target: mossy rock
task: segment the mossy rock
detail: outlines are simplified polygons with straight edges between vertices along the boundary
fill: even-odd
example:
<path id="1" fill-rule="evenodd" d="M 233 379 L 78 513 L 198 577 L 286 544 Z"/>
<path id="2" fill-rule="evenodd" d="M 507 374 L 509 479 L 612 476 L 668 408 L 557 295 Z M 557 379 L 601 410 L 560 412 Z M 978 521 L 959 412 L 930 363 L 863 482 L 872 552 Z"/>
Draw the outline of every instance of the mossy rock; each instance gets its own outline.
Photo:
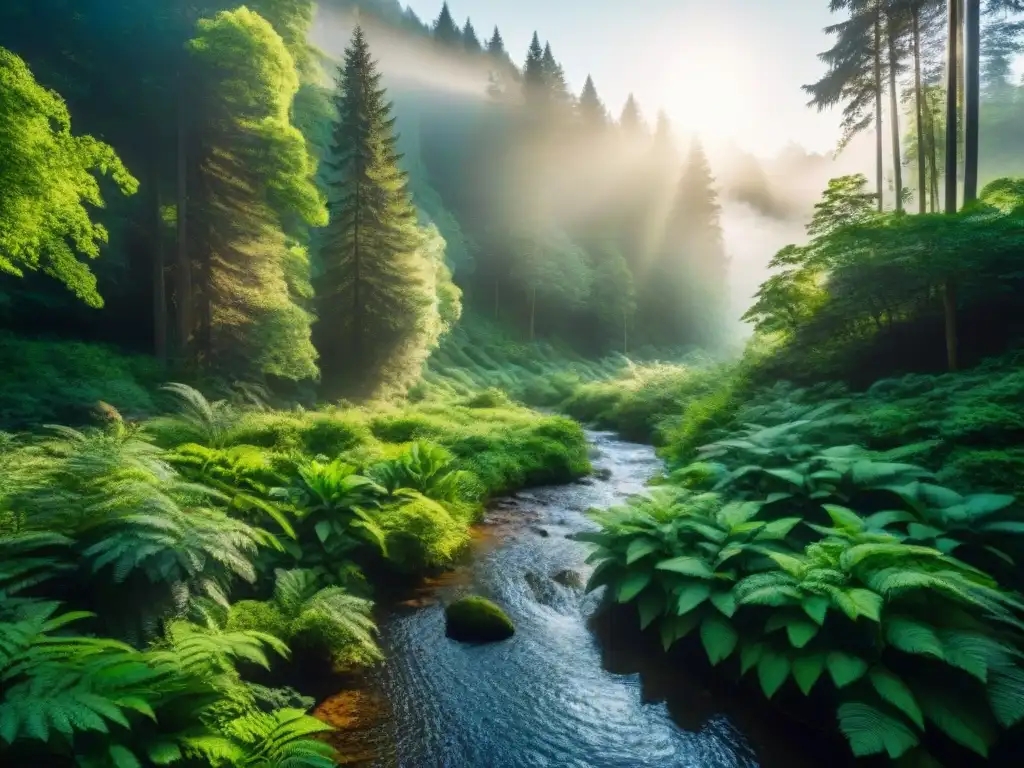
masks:
<path id="1" fill-rule="evenodd" d="M 514 626 L 508 615 L 498 606 L 484 597 L 472 596 L 455 601 L 446 607 L 446 636 L 461 642 L 485 643 L 504 640 L 514 635 Z"/>

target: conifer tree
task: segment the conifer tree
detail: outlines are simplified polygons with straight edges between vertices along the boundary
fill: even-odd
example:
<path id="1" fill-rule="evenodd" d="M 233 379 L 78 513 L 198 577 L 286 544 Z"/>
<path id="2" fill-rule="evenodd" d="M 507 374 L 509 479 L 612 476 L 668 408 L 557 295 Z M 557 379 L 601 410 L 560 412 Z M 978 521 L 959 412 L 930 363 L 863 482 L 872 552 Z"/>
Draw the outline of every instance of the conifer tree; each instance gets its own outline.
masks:
<path id="1" fill-rule="evenodd" d="M 658 267 L 662 283 L 669 292 L 660 294 L 669 342 L 684 340 L 694 343 L 711 346 L 720 341 L 727 307 L 727 275 L 728 261 L 725 253 L 720 218 L 720 209 L 709 164 L 701 143 L 694 139 L 671 211 Z"/>
<path id="2" fill-rule="evenodd" d="M 507 52 L 499 28 L 495 26 L 491 37 L 487 44 L 487 53 L 498 58 L 503 58 L 507 56 Z"/>
<path id="3" fill-rule="evenodd" d="M 548 98 L 555 104 L 565 104 L 571 101 L 572 96 L 569 92 L 563 69 L 554 57 L 550 43 L 546 43 L 544 48 L 541 60 L 542 73 Z"/>
<path id="4" fill-rule="evenodd" d="M 473 55 L 481 53 L 483 49 L 481 44 L 470 19 L 467 18 L 461 34 L 464 47 L 467 53 Z"/>
<path id="5" fill-rule="evenodd" d="M 462 35 L 453 18 L 448 7 L 447 1 L 445 2 L 437 19 L 434 23 L 433 30 L 434 39 L 446 46 L 453 48 L 459 48 L 462 44 Z"/>
<path id="6" fill-rule="evenodd" d="M 193 296 L 197 324 L 193 355 L 202 366 L 238 376 L 273 375 L 296 380 L 317 377 L 316 354 L 311 341 L 312 316 L 303 305 L 310 295 L 309 267 L 303 247 L 293 238 L 301 224 L 326 224 L 326 210 L 313 182 L 314 166 L 301 133 L 290 123 L 290 109 L 300 83 L 293 60 L 280 36 L 263 17 L 243 7 L 199 22 L 199 35 L 189 43 L 198 83 L 197 96 L 203 109 L 195 125 L 201 139 L 195 183 L 191 191 L 191 248 L 196 269 Z"/>
<path id="7" fill-rule="evenodd" d="M 608 120 L 607 110 L 598 95 L 592 77 L 588 74 L 582 91 L 579 97 L 577 110 L 582 123 L 586 128 L 597 129 L 604 128 Z"/>
<path id="8" fill-rule="evenodd" d="M 334 174 L 329 195 L 330 220 L 322 247 L 323 272 L 318 282 L 319 320 L 316 327 L 316 343 L 323 359 L 322 368 L 326 389 L 329 395 L 366 396 L 402 388 L 412 367 L 418 375 L 430 313 L 436 304 L 432 290 L 435 265 L 422 253 L 426 245 L 418 227 L 405 173 L 400 169 L 391 107 L 362 30 L 356 28 L 339 73 L 336 104 L 339 117 L 333 137 L 331 168 Z"/>
<path id="9" fill-rule="evenodd" d="M 633 94 L 631 92 L 628 96 L 619 119 L 619 124 L 624 133 L 628 136 L 638 136 L 643 135 L 646 131 L 646 127 L 638 105 Z"/>
<path id="10" fill-rule="evenodd" d="M 537 32 L 534 32 L 528 51 L 523 70 L 523 77 L 524 87 L 528 98 L 541 98 L 546 92 L 546 75 L 543 61 L 544 57 L 544 50 L 541 46 Z"/>

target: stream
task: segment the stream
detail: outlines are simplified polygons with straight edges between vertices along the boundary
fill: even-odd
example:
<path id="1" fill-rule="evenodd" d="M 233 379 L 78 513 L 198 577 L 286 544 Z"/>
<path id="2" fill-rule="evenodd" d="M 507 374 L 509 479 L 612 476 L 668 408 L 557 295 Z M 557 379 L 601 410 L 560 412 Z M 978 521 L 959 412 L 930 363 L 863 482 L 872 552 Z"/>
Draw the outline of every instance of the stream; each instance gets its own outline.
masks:
<path id="1" fill-rule="evenodd" d="M 329 718 L 335 723 L 359 712 L 342 748 L 352 755 L 352 744 L 357 741 L 365 753 L 348 764 L 410 768 L 629 768 L 736 768 L 804 765 L 790 749 L 770 760 L 749 744 L 764 741 L 764 734 L 749 741 L 713 697 L 690 686 L 680 692 L 668 670 L 637 669 L 636 652 L 606 641 L 603 648 L 587 622 L 599 605 L 601 590 L 587 596 L 572 580 L 573 573 L 585 582 L 592 568 L 583 564 L 590 548 L 565 536 L 597 526 L 584 516 L 591 507 L 605 508 L 641 491 L 660 465 L 651 447 L 623 442 L 609 433 L 589 432 L 596 475 L 578 483 L 528 490 L 492 504 L 464 563 L 440 579 L 429 581 L 408 599 L 390 608 L 380 617 L 381 641 L 388 661 L 368 680 L 366 690 L 352 691 Z M 513 639 L 475 647 L 446 639 L 443 605 L 464 594 L 482 594 L 505 608 L 517 627 Z"/>

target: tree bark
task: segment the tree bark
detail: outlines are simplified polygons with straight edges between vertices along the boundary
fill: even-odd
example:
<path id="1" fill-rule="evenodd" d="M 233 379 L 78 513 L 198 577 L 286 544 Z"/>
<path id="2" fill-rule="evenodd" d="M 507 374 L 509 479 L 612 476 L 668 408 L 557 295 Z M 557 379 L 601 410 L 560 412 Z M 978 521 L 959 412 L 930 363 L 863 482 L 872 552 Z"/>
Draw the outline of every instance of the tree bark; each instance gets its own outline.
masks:
<path id="1" fill-rule="evenodd" d="M 880 0 L 876 0 L 876 7 L 874 27 L 874 68 L 875 102 L 876 142 L 876 176 L 877 210 L 881 212 L 883 208 L 883 137 L 882 114 L 882 88 L 881 57 Z"/>
<path id="2" fill-rule="evenodd" d="M 152 181 L 154 189 L 154 225 L 152 287 L 153 293 L 154 355 L 163 363 L 167 363 L 167 329 L 168 325 L 165 274 L 165 263 L 162 210 L 163 205 L 160 187 L 159 170 L 159 162 L 154 159 Z"/>
<path id="3" fill-rule="evenodd" d="M 177 338 L 178 353 L 183 363 L 188 363 L 194 323 L 193 318 L 193 295 L 191 265 L 188 238 L 188 125 L 186 115 L 186 98 L 184 73 L 179 73 L 178 85 L 177 124 L 177 201 L 176 219 L 177 228 L 176 279 Z"/>
<path id="4" fill-rule="evenodd" d="M 918 193 L 919 213 L 924 214 L 927 210 L 927 198 L 928 194 L 926 174 L 926 160 L 927 156 L 923 140 L 923 128 L 922 81 L 920 47 L 920 7 L 915 5 L 912 12 L 915 82 L 916 129 L 917 147 Z"/>
<path id="5" fill-rule="evenodd" d="M 965 204 L 977 199 L 978 183 L 980 89 L 980 0 L 966 0 L 965 37 L 965 120 L 964 185 L 963 200 Z"/>
<path id="6" fill-rule="evenodd" d="M 958 72 L 958 37 L 960 25 L 958 15 L 958 0 L 951 0 L 948 4 L 947 100 L 946 109 L 947 133 L 946 138 L 945 211 L 949 216 L 957 212 L 957 150 L 958 146 L 957 133 L 958 101 L 957 94 Z M 958 363 L 956 310 L 956 290 L 952 278 L 947 278 L 944 285 L 943 298 L 945 325 L 945 336 L 948 370 L 955 371 Z"/>
<path id="7" fill-rule="evenodd" d="M 888 30 L 887 40 L 888 44 L 889 71 L 888 75 L 890 99 L 890 127 L 892 147 L 895 194 L 895 210 L 901 213 L 903 209 L 902 160 L 900 143 L 896 73 L 898 62 L 898 55 L 896 49 L 895 31 L 893 27 L 893 21 L 890 17 L 887 24 Z"/>

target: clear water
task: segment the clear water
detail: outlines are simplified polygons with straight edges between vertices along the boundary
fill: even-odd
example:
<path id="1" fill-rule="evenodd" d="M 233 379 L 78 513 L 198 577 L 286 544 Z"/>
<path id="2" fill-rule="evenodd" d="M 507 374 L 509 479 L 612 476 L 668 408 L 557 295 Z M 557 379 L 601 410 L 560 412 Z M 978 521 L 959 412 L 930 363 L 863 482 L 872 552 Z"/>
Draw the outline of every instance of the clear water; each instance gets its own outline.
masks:
<path id="1" fill-rule="evenodd" d="M 663 768 L 744 768 L 759 764 L 743 736 L 725 716 L 700 714 L 693 731 L 679 727 L 664 703 L 645 703 L 640 675 L 611 673 L 603 661 L 616 649 L 601 648 L 586 623 L 599 604 L 600 593 L 590 595 L 552 580 L 553 575 L 568 568 L 586 579 L 588 546 L 567 539 L 565 535 L 596 526 L 583 515 L 589 508 L 610 506 L 639 491 L 660 466 L 651 448 L 623 442 L 606 433 L 591 433 L 595 467 L 611 474 L 606 478 L 524 492 L 492 509 L 471 559 L 455 573 L 426 589 L 426 598 L 395 609 L 382 619 L 382 640 L 389 660 L 370 683 L 383 698 L 386 715 L 375 728 L 378 757 L 365 765 L 420 768 L 631 768 L 642 765 Z M 508 641 L 476 647 L 446 639 L 443 604 L 470 592 L 490 597 L 506 609 L 516 625 L 516 634 Z M 709 707 L 695 694 L 695 709 L 706 713 Z"/>

